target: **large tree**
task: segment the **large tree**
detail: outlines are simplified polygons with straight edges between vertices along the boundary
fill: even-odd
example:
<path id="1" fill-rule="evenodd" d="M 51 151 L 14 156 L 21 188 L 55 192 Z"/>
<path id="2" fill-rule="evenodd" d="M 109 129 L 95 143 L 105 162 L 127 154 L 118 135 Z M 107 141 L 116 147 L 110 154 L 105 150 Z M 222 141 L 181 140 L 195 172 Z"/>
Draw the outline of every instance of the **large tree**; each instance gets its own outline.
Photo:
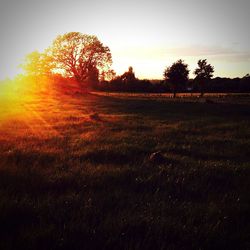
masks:
<path id="1" fill-rule="evenodd" d="M 188 81 L 189 70 L 188 69 L 188 65 L 184 63 L 184 61 L 180 59 L 176 62 L 172 64 L 172 66 L 166 68 L 163 75 L 164 75 L 164 80 L 168 83 L 169 83 L 172 90 L 174 94 L 174 98 L 176 96 L 176 92 L 182 88 L 184 88 L 186 85 Z"/>
<path id="2" fill-rule="evenodd" d="M 111 52 L 109 48 L 101 43 L 96 36 L 88 35 L 77 32 L 71 32 L 63 35 L 59 35 L 54 41 L 52 45 L 47 52 L 51 55 L 56 66 L 56 70 L 62 72 L 65 76 L 75 77 L 75 79 L 81 83 L 85 81 L 98 80 L 98 75 L 104 71 L 108 70 L 112 62 Z"/>
<path id="3" fill-rule="evenodd" d="M 194 73 L 196 76 L 195 80 L 199 85 L 201 89 L 201 96 L 203 96 L 204 92 L 205 85 L 207 85 L 209 81 L 213 76 L 214 71 L 214 67 L 209 64 L 208 64 L 206 59 L 203 59 L 198 61 L 198 66 L 195 70 Z"/>

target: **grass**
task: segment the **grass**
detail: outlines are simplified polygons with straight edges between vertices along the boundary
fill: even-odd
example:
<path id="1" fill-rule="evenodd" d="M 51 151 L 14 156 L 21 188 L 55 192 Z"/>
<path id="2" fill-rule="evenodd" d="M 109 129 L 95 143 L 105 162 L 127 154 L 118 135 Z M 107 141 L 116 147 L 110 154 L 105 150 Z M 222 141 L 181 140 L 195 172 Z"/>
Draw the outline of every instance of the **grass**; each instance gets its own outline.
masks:
<path id="1" fill-rule="evenodd" d="M 204 103 L 192 98 L 175 99 L 153 97 L 107 96 L 86 94 L 82 96 L 39 97 L 22 103 L 22 112 L 1 120 L 0 128 L 0 249 L 237 249 L 250 249 L 250 243 L 250 119 L 250 101 L 248 96 L 242 97 L 238 96 L 225 98 L 210 97 L 215 103 Z M 161 164 L 156 164 L 149 161 L 150 154 L 160 150 L 167 160 Z M 93 118 L 96 112 L 99 119 Z"/>

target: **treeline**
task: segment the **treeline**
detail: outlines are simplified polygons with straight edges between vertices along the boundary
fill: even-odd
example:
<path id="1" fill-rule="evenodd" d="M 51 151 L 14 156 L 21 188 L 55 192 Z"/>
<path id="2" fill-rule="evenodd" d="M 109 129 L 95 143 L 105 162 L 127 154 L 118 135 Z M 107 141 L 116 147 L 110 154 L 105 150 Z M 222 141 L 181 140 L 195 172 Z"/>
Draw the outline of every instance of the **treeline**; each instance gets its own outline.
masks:
<path id="1" fill-rule="evenodd" d="M 134 81 L 127 83 L 125 83 L 119 79 L 113 79 L 115 80 L 101 82 L 96 85 L 95 89 L 100 91 L 119 92 L 134 92 L 141 93 L 139 92 L 150 93 L 160 93 L 169 92 L 170 90 L 163 81 L 158 81 L 154 82 L 154 83 L 149 80 L 143 80 L 135 79 Z"/>
<path id="2" fill-rule="evenodd" d="M 185 84 L 177 86 L 175 92 L 191 92 L 222 93 L 250 93 L 250 75 L 248 74 L 242 78 L 233 78 L 217 77 L 211 79 L 205 83 L 200 81 L 196 79 L 189 79 Z M 146 80 L 148 79 L 141 80 L 137 78 L 133 78 L 128 81 L 125 77 L 125 79 L 120 76 L 108 81 L 101 81 L 94 85 L 94 89 L 101 91 L 118 92 L 156 93 L 173 92 L 173 88 L 172 83 L 169 79 L 155 80 Z"/>
<path id="3" fill-rule="evenodd" d="M 95 89 L 104 91 L 129 92 L 149 92 L 147 93 L 154 92 L 165 92 L 166 90 L 166 86 L 163 81 L 160 81 L 154 84 L 149 80 L 139 80 L 139 79 L 135 77 L 135 73 L 133 72 L 133 68 L 130 66 L 127 72 L 126 72 L 120 76 L 114 77 L 109 81 L 107 81 L 103 79 L 98 83 L 94 86 Z"/>
<path id="4" fill-rule="evenodd" d="M 70 32 L 63 35 L 59 35 L 47 49 L 42 53 L 35 51 L 31 53 L 26 57 L 22 67 L 28 77 L 35 80 L 29 81 L 42 88 L 41 79 L 52 79 L 52 84 L 57 86 L 59 82 L 63 83 L 64 87 L 68 86 L 72 89 L 71 82 L 83 90 L 93 89 L 103 91 L 136 92 L 153 92 L 157 93 L 172 92 L 175 96 L 177 92 L 200 92 L 202 96 L 206 92 L 250 92 L 250 78 L 249 74 L 242 78 L 228 79 L 230 78 L 213 78 L 214 71 L 214 67 L 208 63 L 206 59 L 202 59 L 197 62 L 197 66 L 193 73 L 196 77 L 190 80 L 188 65 L 181 59 L 175 62 L 171 66 L 164 68 L 162 80 L 157 81 L 141 80 L 136 77 L 132 67 L 129 67 L 128 71 L 118 77 L 111 68 L 112 62 L 112 56 L 109 48 L 101 43 L 96 36 L 88 35 L 77 32 Z"/>
<path id="5" fill-rule="evenodd" d="M 172 92 L 169 82 L 162 80 L 141 80 L 137 79 L 137 80 L 128 84 L 125 84 L 117 79 L 103 82 L 98 83 L 95 87 L 95 89 L 101 91 L 120 92 L 157 93 Z M 212 93 L 250 93 L 250 76 L 246 76 L 242 78 L 223 78 L 219 77 L 213 78 L 205 88 L 203 92 Z M 194 79 L 190 79 L 185 87 L 180 88 L 178 92 L 201 92 L 201 87 L 196 83 Z"/>
<path id="6" fill-rule="evenodd" d="M 208 63 L 206 59 L 197 61 L 197 67 L 194 71 L 195 79 L 189 79 L 189 75 L 190 71 L 187 64 L 185 64 L 183 60 L 179 60 L 175 62 L 164 70 L 163 75 L 164 79 L 157 82 L 152 82 L 149 80 L 140 80 L 136 78 L 132 67 L 129 67 L 129 70 L 122 75 L 115 78 L 108 82 L 104 81 L 100 82 L 97 86 L 97 90 L 108 91 L 131 92 L 156 92 L 154 93 L 172 92 L 175 96 L 177 92 L 200 92 L 202 96 L 206 92 L 250 92 L 250 75 L 248 74 L 242 78 L 236 78 L 232 79 L 228 78 L 219 78 L 221 77 L 212 78 L 214 71 L 214 67 Z"/>
<path id="7" fill-rule="evenodd" d="M 250 75 L 248 74 L 242 78 L 223 78 L 219 77 L 213 78 L 205 88 L 205 92 L 212 92 L 210 93 L 217 92 L 226 92 L 245 93 L 250 92 Z M 193 91 L 196 92 L 200 91 L 199 90 L 199 86 L 194 85 Z"/>

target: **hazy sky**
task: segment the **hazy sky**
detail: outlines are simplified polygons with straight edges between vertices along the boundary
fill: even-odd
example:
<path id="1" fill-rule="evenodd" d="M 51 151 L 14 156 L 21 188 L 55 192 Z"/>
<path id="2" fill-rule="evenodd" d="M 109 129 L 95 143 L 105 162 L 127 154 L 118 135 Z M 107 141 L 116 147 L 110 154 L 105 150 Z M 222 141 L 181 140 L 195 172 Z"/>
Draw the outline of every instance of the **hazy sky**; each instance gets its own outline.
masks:
<path id="1" fill-rule="evenodd" d="M 101 41 L 111 49 L 113 60 L 113 67 L 118 74 L 123 73 L 129 66 L 133 66 L 137 77 L 144 78 L 154 78 L 161 79 L 164 68 L 180 58 L 184 59 L 192 73 L 196 66 L 197 60 L 207 58 L 210 63 L 215 66 L 215 76 L 241 77 L 250 72 L 250 34 L 249 30 L 250 18 L 250 0 L 130 0 L 124 1 L 114 0 L 5 0 L 0 0 L 0 27 L 1 35 L 0 58 L 0 79 L 14 75 L 18 72 L 17 68 L 26 54 L 36 50 L 42 51 L 49 46 L 57 35 L 72 31 L 78 31 L 83 33 L 96 35 Z"/>

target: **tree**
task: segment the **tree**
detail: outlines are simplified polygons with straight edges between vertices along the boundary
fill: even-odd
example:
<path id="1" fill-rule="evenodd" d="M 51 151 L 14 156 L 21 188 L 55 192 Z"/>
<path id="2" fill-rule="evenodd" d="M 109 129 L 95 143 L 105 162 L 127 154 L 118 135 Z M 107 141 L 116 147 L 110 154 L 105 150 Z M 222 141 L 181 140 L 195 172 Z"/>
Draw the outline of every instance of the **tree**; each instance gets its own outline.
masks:
<path id="1" fill-rule="evenodd" d="M 196 80 L 201 87 L 201 96 L 203 96 L 204 92 L 204 88 L 208 83 L 209 81 L 213 76 L 214 71 L 214 67 L 209 64 L 208 64 L 206 59 L 203 59 L 198 61 L 198 68 L 195 69 L 194 74 L 196 75 L 195 82 Z"/>
<path id="2" fill-rule="evenodd" d="M 133 73 L 133 68 L 131 65 L 128 69 L 128 71 L 123 74 L 122 76 L 121 74 L 121 78 L 122 82 L 130 84 L 131 83 L 135 82 L 136 78 L 134 72 Z"/>
<path id="3" fill-rule="evenodd" d="M 34 51 L 26 56 L 25 59 L 24 63 L 21 65 L 20 65 L 22 69 L 26 72 L 27 75 L 32 76 L 49 76 L 52 72 L 53 68 L 55 67 L 52 57 L 51 57 L 45 53 L 41 53 L 37 51 Z"/>
<path id="4" fill-rule="evenodd" d="M 59 35 L 54 41 L 52 45 L 48 50 L 48 53 L 51 55 L 56 66 L 56 70 L 61 72 L 65 75 L 69 77 L 74 77 L 77 81 L 81 83 L 94 79 L 98 82 L 98 77 L 103 71 L 107 71 L 112 63 L 112 59 L 110 49 L 106 46 L 101 43 L 96 36 L 89 35 L 83 34 L 79 32 L 71 32 L 63 35 Z"/>
<path id="5" fill-rule="evenodd" d="M 184 63 L 184 61 L 180 59 L 176 62 L 172 64 L 172 66 L 166 68 L 163 75 L 164 75 L 164 80 L 169 83 L 172 90 L 174 94 L 174 98 L 176 96 L 176 92 L 187 84 L 188 80 L 189 71 L 188 69 L 188 65 Z"/>

